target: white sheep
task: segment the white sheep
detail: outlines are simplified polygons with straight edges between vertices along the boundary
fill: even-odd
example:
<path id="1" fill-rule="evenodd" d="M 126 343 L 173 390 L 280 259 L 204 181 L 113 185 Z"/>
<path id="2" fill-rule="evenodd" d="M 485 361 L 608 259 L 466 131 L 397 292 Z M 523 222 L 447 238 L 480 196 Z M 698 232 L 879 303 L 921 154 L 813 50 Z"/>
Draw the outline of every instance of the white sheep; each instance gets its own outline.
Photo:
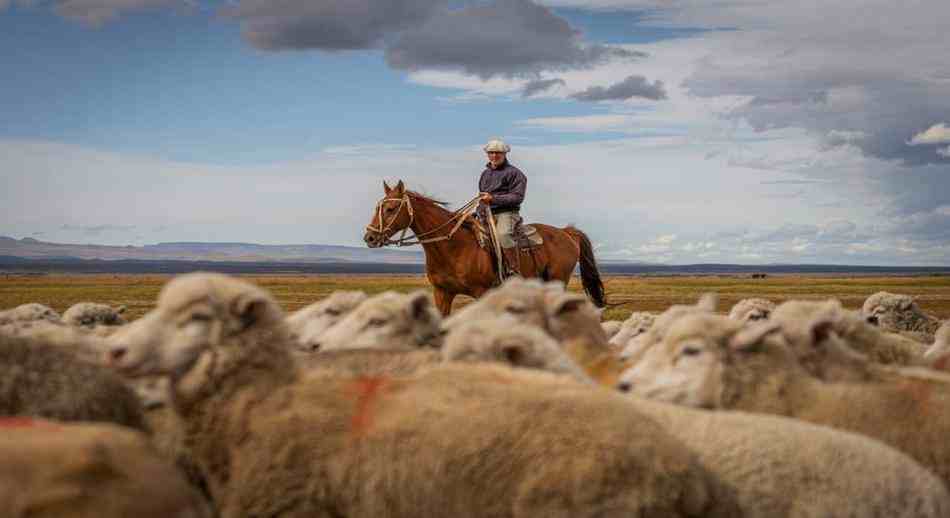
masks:
<path id="1" fill-rule="evenodd" d="M 335 291 L 325 298 L 288 315 L 285 320 L 290 331 L 300 350 L 306 352 L 314 352 L 315 346 L 319 348 L 319 341 L 322 334 L 345 317 L 349 313 L 366 300 L 368 296 L 362 291 Z"/>
<path id="2" fill-rule="evenodd" d="M 739 301 L 732 307 L 729 314 L 729 318 L 745 322 L 764 320 L 768 319 L 775 308 L 775 304 L 769 300 L 761 298 L 747 298 Z"/>
<path id="3" fill-rule="evenodd" d="M 405 294 L 392 291 L 387 291 L 368 298 L 337 323 L 322 334 L 318 340 L 312 343 L 313 350 L 320 351 L 366 348 L 388 349 L 411 348 L 437 348 L 441 346 L 442 335 L 441 328 L 441 315 L 433 304 L 429 295 L 421 291 Z"/>
<path id="4" fill-rule="evenodd" d="M 520 323 L 508 316 L 501 316 L 470 321 L 453 328 L 445 338 L 442 354 L 443 361 L 470 362 L 497 362 L 520 368 L 531 368 L 568 376 L 582 383 L 592 383 L 591 379 L 561 349 L 558 343 L 543 331 L 534 326 Z"/>
<path id="5" fill-rule="evenodd" d="M 870 360 L 877 363 L 909 366 L 923 364 L 924 345 L 895 333 L 890 333 L 870 324 L 858 313 L 844 308 L 838 300 L 831 299 L 826 301 L 810 301 L 792 300 L 779 305 L 772 314 L 772 319 L 780 325 L 782 333 L 807 370 L 818 377 L 830 381 L 858 381 L 869 377 L 870 367 L 864 366 L 849 350 L 865 355 Z M 853 376 L 848 375 L 849 367 L 852 372 Z"/>
<path id="6" fill-rule="evenodd" d="M 123 325 L 127 323 L 123 315 L 127 310 L 126 306 L 122 305 L 114 308 L 106 304 L 95 303 L 91 302 L 80 302 L 73 305 L 63 314 L 62 318 L 63 322 L 69 325 L 81 327 L 92 328 L 98 326 L 116 326 Z"/>
<path id="7" fill-rule="evenodd" d="M 27 303 L 5 311 L 0 311 L 0 325 L 23 322 L 42 320 L 53 322 L 57 322 L 61 321 L 61 316 L 56 311 L 49 307 L 38 303 Z"/>
<path id="8" fill-rule="evenodd" d="M 679 319 L 685 316 L 695 314 L 711 314 L 715 312 L 718 304 L 718 294 L 709 292 L 702 295 L 695 305 L 672 305 L 655 317 L 645 331 L 630 338 L 619 356 L 624 363 L 635 364 L 651 348 L 662 341 L 667 330 Z"/>
<path id="9" fill-rule="evenodd" d="M 865 301 L 862 308 L 862 313 L 868 322 L 890 332 L 912 332 L 924 337 L 927 343 L 933 340 L 934 334 L 941 324 L 940 320 L 923 312 L 911 296 L 900 294 L 894 294 L 884 291 L 870 295 Z"/>
<path id="10" fill-rule="evenodd" d="M 173 405 L 185 422 L 187 441 L 207 478 L 222 518 L 277 515 L 287 518 L 350 516 L 416 517 L 435 514 L 464 517 L 700 516 L 708 508 L 712 481 L 684 446 L 651 420 L 633 411 L 624 397 L 555 376 L 499 366 L 446 363 L 407 377 L 341 376 L 325 371 L 302 378 L 284 341 L 283 316 L 270 294 L 245 282 L 221 276 L 192 274 L 173 279 L 163 290 L 155 310 L 114 335 L 110 357 L 117 368 L 131 375 L 173 375 Z"/>
<path id="11" fill-rule="evenodd" d="M 700 408 L 728 409 L 781 415 L 862 434 L 879 440 L 905 453 L 939 476 L 947 484 L 950 480 L 950 449 L 944 440 L 950 433 L 950 385 L 941 378 L 922 376 L 902 376 L 873 383 L 824 383 L 805 371 L 779 335 L 780 327 L 775 321 L 745 327 L 739 322 L 715 315 L 690 315 L 679 320 L 672 326 L 661 344 L 649 350 L 640 361 L 621 376 L 620 388 L 648 398 Z"/>
<path id="12" fill-rule="evenodd" d="M 622 350 L 627 346 L 632 339 L 648 331 L 656 318 L 656 314 L 651 312 L 634 312 L 622 323 L 621 330 L 608 340 L 612 347 Z"/>
<path id="13" fill-rule="evenodd" d="M 612 320 L 601 322 L 602 328 L 608 340 L 608 341 L 620 331 L 622 327 L 623 323 L 622 321 Z"/>

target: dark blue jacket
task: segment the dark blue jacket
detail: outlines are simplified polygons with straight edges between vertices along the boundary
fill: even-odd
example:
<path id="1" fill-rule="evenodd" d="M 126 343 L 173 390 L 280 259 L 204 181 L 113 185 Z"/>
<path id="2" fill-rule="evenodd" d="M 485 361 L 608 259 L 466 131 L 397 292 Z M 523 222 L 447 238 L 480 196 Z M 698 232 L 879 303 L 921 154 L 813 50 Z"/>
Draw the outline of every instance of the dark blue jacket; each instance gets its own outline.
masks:
<path id="1" fill-rule="evenodd" d="M 526 176 L 517 168 L 506 161 L 497 169 L 492 169 L 490 163 L 486 165 L 486 169 L 481 174 L 479 182 L 479 192 L 492 194 L 493 199 L 490 205 L 492 212 L 496 214 L 504 212 L 519 211 L 525 196 L 527 181 Z"/>

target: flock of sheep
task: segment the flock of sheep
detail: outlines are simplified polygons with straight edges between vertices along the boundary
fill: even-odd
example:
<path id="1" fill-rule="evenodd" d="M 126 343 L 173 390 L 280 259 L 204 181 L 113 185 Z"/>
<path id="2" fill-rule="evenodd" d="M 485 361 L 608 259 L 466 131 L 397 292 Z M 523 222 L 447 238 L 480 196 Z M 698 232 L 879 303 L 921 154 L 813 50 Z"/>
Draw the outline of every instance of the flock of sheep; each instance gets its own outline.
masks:
<path id="1" fill-rule="evenodd" d="M 287 316 L 268 292 L 239 278 L 199 273 L 176 277 L 164 287 L 152 312 L 127 324 L 117 308 L 84 302 L 62 314 L 35 303 L 0 312 L 0 417 L 0 498 L 11 518 L 402 517 L 950 517 L 950 374 L 950 325 L 923 313 L 910 297 L 882 292 L 869 297 L 861 311 L 849 311 L 836 301 L 740 301 L 726 316 L 718 313 L 714 294 L 658 314 L 638 312 L 623 322 L 605 322 L 589 300 L 556 284 L 514 278 L 443 320 L 427 294 L 339 292 Z"/>

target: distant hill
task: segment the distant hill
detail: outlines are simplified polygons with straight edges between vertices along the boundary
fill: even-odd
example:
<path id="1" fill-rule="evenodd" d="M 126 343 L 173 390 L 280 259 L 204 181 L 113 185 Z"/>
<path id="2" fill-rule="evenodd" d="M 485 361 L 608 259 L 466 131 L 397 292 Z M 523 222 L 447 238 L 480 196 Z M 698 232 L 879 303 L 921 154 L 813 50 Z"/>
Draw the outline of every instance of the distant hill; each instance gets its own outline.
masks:
<path id="1" fill-rule="evenodd" d="M 348 262 L 402 264 L 421 264 L 425 261 L 421 250 L 370 249 L 363 247 L 354 247 L 314 244 L 292 245 L 265 245 L 245 243 L 172 242 L 141 246 L 113 246 L 89 244 L 62 244 L 45 242 L 30 238 L 17 239 L 0 236 L 0 256 L 36 259 L 67 258 L 109 260 L 174 261 L 197 261 L 321 263 L 325 262 L 344 263 Z"/>

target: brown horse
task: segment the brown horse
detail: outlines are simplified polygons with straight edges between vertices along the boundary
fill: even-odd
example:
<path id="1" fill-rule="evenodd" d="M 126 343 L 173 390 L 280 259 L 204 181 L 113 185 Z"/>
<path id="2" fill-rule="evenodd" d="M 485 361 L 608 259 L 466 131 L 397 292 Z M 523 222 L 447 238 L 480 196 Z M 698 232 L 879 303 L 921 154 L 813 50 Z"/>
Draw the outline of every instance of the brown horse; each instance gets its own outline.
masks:
<path id="1" fill-rule="evenodd" d="M 470 220 L 460 220 L 465 213 L 448 211 L 443 203 L 406 189 L 401 179 L 393 189 L 383 181 L 385 195 L 378 203 L 364 240 L 370 248 L 375 248 L 398 242 L 391 241 L 392 236 L 400 231 L 411 230 L 423 246 L 426 262 L 426 274 L 434 289 L 434 301 L 444 316 L 450 314 L 454 297 L 461 294 L 478 298 L 496 283 L 497 275 L 491 253 L 480 245 L 474 226 Z M 522 273 L 527 277 L 536 277 L 546 280 L 557 280 L 567 284 L 576 265 L 580 260 L 580 273 L 585 292 L 598 307 L 604 307 L 604 291 L 589 238 L 581 231 L 571 226 L 561 229 L 541 224 L 533 224 L 544 241 L 537 251 L 521 255 Z"/>

